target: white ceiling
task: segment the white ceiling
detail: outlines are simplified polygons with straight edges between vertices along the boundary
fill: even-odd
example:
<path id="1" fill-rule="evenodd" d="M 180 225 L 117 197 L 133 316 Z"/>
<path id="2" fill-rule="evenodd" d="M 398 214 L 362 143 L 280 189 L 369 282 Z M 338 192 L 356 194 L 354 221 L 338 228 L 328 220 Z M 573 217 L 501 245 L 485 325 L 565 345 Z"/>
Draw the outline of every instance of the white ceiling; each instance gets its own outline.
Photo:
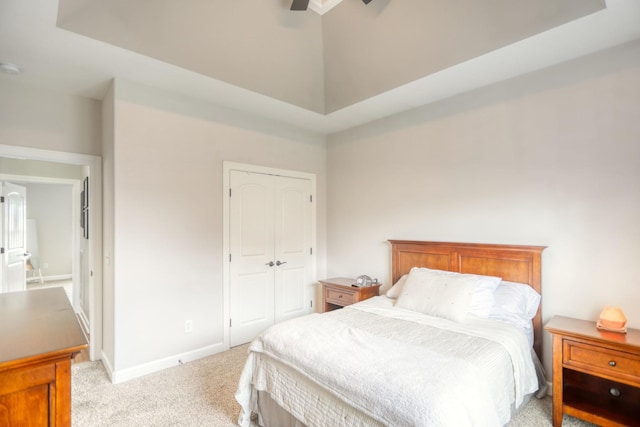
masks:
<path id="1" fill-rule="evenodd" d="M 341 0 L 310 0 L 309 5 L 309 9 L 314 11 L 321 15 L 326 13 L 334 7 L 343 1 Z"/>
<path id="2" fill-rule="evenodd" d="M 50 0 L 0 0 L 0 62 L 11 62 L 20 65 L 24 71 L 20 76 L 1 75 L 1 79 L 12 79 L 76 95 L 101 99 L 110 80 L 115 77 L 152 86 L 293 125 L 314 132 L 328 134 L 346 129 L 483 86 L 640 38 L 640 0 L 607 0 L 605 9 L 510 45 L 435 73 L 328 114 L 317 113 L 188 70 L 56 27 L 58 2 Z"/>

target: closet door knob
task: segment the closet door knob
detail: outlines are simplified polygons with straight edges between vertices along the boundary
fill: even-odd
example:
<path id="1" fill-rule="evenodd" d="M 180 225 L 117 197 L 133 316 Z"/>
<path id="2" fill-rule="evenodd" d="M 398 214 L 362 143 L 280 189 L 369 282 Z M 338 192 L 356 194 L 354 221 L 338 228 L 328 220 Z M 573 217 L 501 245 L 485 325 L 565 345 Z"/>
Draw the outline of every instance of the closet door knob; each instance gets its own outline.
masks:
<path id="1" fill-rule="evenodd" d="M 273 261 L 269 261 L 271 262 L 264 264 L 267 266 L 272 267 L 274 266 L 274 262 Z"/>
<path id="2" fill-rule="evenodd" d="M 276 260 L 276 265 L 278 266 L 288 263 L 285 261 L 286 262 L 282 262 L 278 260 L 277 262 Z"/>

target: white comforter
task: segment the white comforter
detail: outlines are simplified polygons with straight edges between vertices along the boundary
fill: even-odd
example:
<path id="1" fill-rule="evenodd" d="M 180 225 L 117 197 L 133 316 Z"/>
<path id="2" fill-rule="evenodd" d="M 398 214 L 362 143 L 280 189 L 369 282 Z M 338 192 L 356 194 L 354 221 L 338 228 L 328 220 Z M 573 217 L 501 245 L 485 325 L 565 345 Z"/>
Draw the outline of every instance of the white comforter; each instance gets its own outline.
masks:
<path id="1" fill-rule="evenodd" d="M 396 308 L 385 297 L 377 297 L 332 313 L 310 315 L 275 325 L 262 334 L 251 344 L 249 356 L 241 377 L 236 397 L 241 406 L 239 424 L 244 427 L 251 426 L 250 412 L 256 411 L 256 391 L 266 391 L 282 407 L 308 426 L 498 426 L 509 422 L 512 404 L 519 406 L 524 396 L 536 390 L 537 381 L 526 336 L 511 326 L 488 320 L 482 320 L 461 324 Z"/>

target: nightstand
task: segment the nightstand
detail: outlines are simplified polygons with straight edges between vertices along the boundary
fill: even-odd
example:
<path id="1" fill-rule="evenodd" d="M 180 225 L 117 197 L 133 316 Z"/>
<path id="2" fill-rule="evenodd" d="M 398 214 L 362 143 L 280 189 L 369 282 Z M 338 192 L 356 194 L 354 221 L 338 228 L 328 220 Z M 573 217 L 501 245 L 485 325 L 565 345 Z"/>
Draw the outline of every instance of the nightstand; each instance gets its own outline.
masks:
<path id="1" fill-rule="evenodd" d="M 351 286 L 357 280 L 348 278 L 333 278 L 331 279 L 320 280 L 322 287 L 323 311 L 325 312 L 341 308 L 360 301 L 379 295 L 380 284 L 360 288 Z"/>
<path id="2" fill-rule="evenodd" d="M 628 329 L 626 334 L 598 330 L 595 322 L 556 316 L 545 325 L 545 329 L 551 333 L 553 338 L 553 427 L 562 426 L 563 413 L 600 425 L 613 426 L 640 426 L 640 330 Z"/>

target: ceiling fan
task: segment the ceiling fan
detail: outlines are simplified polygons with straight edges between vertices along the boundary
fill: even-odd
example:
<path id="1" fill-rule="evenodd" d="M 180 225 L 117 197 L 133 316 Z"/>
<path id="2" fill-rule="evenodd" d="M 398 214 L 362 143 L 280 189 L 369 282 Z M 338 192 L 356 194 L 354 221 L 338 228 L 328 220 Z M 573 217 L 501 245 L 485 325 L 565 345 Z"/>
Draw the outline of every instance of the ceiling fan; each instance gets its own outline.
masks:
<path id="1" fill-rule="evenodd" d="M 302 11 L 307 10 L 309 3 L 310 0 L 293 0 L 290 10 L 298 11 Z M 369 4 L 372 0 L 362 0 L 365 5 Z"/>

